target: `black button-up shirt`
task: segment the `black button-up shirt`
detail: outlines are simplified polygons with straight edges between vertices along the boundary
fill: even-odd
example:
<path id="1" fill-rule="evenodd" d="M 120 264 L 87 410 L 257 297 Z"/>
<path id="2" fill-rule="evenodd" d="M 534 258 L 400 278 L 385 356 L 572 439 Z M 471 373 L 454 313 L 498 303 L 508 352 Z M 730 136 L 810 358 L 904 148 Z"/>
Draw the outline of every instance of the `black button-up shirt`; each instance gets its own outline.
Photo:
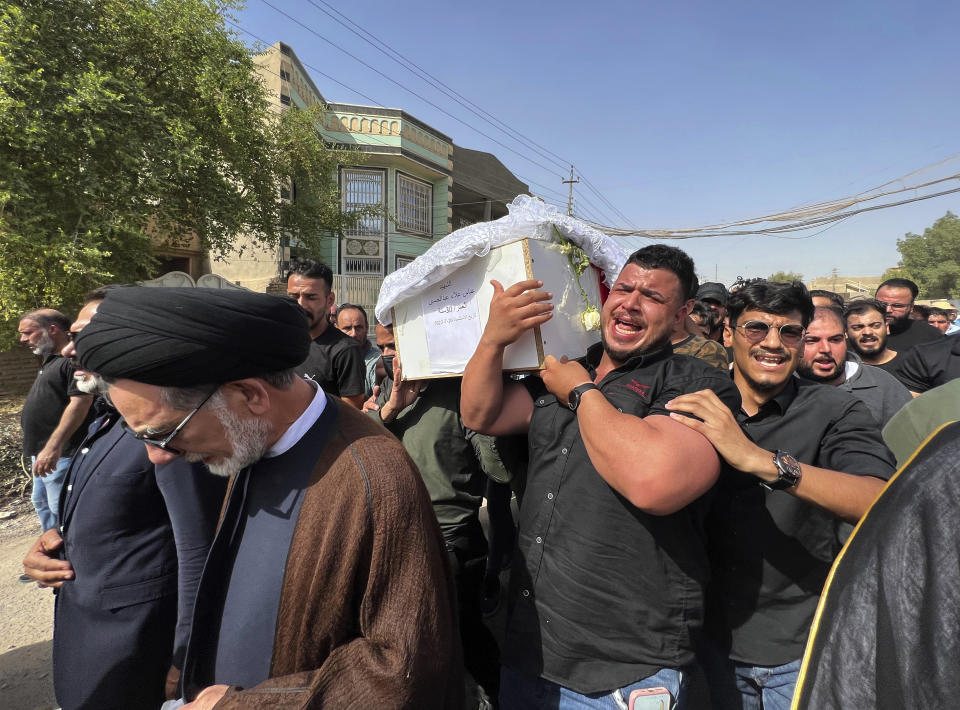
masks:
<path id="1" fill-rule="evenodd" d="M 519 554 L 514 566 L 511 594 L 512 615 L 508 626 L 504 663 L 528 675 L 539 676 L 585 694 L 619 688 L 649 676 L 661 668 L 681 666 L 693 660 L 693 635 L 702 622 L 703 591 L 709 572 L 703 527 L 707 495 L 671 515 L 657 516 L 640 511 L 609 486 L 591 463 L 579 431 L 577 416 L 545 390 L 539 377 L 524 380 L 536 404 L 529 431 L 530 458 L 528 480 L 521 511 Z M 739 407 L 739 394 L 726 373 L 692 357 L 676 356 L 667 348 L 636 357 L 608 374 L 598 385 L 602 393 L 617 410 L 640 417 L 666 413 L 665 403 L 682 394 L 711 388 L 735 412 Z M 581 361 L 594 377 L 603 349 L 596 344 Z"/>
<path id="2" fill-rule="evenodd" d="M 800 659 L 824 582 L 840 546 L 836 528 L 842 521 L 820 508 L 783 491 L 766 491 L 756 477 L 725 467 L 714 502 L 709 523 L 714 578 L 710 593 L 710 626 L 724 646 L 729 640 L 731 659 L 755 665 L 779 665 Z M 753 417 L 741 411 L 738 418 L 744 431 L 758 445 L 772 452 L 781 449 L 793 455 L 799 462 L 852 474 L 888 478 L 895 472 L 895 459 L 882 440 L 877 423 L 863 402 L 838 388 L 793 378 L 782 392 L 764 404 Z"/>

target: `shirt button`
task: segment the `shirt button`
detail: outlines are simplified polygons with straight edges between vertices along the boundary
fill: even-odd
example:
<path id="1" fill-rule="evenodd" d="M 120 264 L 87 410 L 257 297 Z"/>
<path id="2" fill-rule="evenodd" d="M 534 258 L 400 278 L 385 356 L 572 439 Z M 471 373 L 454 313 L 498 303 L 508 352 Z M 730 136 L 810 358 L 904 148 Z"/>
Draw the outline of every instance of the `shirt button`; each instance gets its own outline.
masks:
<path id="1" fill-rule="evenodd" d="M 545 401 L 542 397 L 541 399 L 538 400 L 538 404 L 541 405 L 543 405 Z"/>
<path id="2" fill-rule="evenodd" d="M 536 538 L 536 542 L 539 544 L 543 543 L 542 542 L 542 537 L 538 536 Z"/>
<path id="3" fill-rule="evenodd" d="M 88 447 L 85 447 L 80 450 L 80 453 L 86 455 L 84 454 L 88 453 L 89 449 Z"/>
<path id="4" fill-rule="evenodd" d="M 548 500 L 552 500 L 554 496 L 555 495 L 551 492 L 546 495 Z"/>
<path id="5" fill-rule="evenodd" d="M 72 484 L 68 484 L 67 489 L 68 493 L 70 491 L 72 491 Z"/>
<path id="6" fill-rule="evenodd" d="M 529 597 L 530 595 L 530 593 L 528 589 L 523 589 L 521 592 L 522 596 L 525 597 Z"/>
<path id="7" fill-rule="evenodd" d="M 62 524 L 60 527 L 60 532 L 63 533 L 65 528 L 64 527 Z"/>
<path id="8" fill-rule="evenodd" d="M 565 455 L 566 454 L 568 453 L 568 450 L 565 446 L 563 449 L 562 447 L 561 453 Z"/>

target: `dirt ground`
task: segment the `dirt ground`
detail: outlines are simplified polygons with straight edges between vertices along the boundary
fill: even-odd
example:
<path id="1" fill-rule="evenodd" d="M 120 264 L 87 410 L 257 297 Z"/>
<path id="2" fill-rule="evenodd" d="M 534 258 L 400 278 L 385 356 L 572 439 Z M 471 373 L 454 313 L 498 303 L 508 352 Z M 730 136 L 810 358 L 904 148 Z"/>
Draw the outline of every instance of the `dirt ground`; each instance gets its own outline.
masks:
<path id="1" fill-rule="evenodd" d="M 41 533 L 39 521 L 29 500 L 30 480 L 19 470 L 21 443 L 19 420 L 22 397 L 0 397 L 0 708 L 12 710 L 47 710 L 57 707 L 53 691 L 51 653 L 54 596 L 51 590 L 38 588 L 36 584 L 22 584 L 17 580 L 23 570 L 21 562 L 27 550 Z"/>

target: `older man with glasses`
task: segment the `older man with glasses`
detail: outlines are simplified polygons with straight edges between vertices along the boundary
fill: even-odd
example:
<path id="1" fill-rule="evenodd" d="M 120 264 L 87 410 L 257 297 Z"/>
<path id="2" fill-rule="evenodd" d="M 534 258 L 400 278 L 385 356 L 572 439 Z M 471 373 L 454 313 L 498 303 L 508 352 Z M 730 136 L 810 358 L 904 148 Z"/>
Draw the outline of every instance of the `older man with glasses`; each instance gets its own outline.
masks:
<path id="1" fill-rule="evenodd" d="M 696 419 L 673 413 L 674 418 L 708 437 L 726 463 L 708 526 L 713 574 L 707 624 L 710 639 L 704 657 L 716 708 L 789 708 L 804 646 L 823 584 L 839 546 L 835 531 L 837 520 L 856 521 L 864 514 L 896 466 L 867 407 L 847 392 L 795 378 L 803 350 L 803 339 L 814 309 L 806 289 L 799 283 L 753 282 L 733 294 L 728 302 L 729 320 L 726 336 L 733 344 L 733 379 L 742 396 L 742 409 L 735 417 L 709 390 L 678 396 L 667 407 L 673 411 L 694 413 Z"/>

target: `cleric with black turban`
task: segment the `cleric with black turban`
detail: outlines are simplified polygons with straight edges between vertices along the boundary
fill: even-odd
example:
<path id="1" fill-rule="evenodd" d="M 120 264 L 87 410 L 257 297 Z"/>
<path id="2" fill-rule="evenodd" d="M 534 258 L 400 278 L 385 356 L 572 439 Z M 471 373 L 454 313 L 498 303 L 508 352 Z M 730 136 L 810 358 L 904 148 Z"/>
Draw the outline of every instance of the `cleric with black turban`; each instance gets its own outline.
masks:
<path id="1" fill-rule="evenodd" d="M 300 307 L 285 298 L 246 291 L 202 288 L 165 288 L 129 287 L 110 291 L 89 324 L 76 339 L 76 348 L 82 368 L 108 378 L 122 378 L 149 384 L 178 387 L 230 381 L 281 371 L 297 366 L 307 357 L 310 341 L 306 316 Z"/>

